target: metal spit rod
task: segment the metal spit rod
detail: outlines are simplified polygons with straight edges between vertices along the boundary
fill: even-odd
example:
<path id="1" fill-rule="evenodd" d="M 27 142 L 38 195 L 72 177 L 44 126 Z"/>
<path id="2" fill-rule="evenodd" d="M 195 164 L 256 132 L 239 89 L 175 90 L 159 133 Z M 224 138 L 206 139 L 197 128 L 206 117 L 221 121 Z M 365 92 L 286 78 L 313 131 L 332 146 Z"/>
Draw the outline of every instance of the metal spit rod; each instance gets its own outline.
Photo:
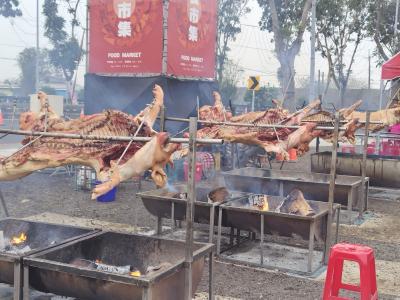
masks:
<path id="1" fill-rule="evenodd" d="M 273 124 L 261 124 L 241 123 L 223 122 L 199 120 L 197 122 L 201 124 L 214 125 L 221 125 L 237 127 L 242 127 L 265 128 L 271 128 L 275 129 L 277 128 L 298 129 L 305 125 L 295 125 Z M 165 117 L 165 120 L 169 121 L 182 122 L 189 122 L 189 119 L 184 118 L 170 117 Z M 334 130 L 334 126 L 318 126 L 314 129 L 319 130 Z M 370 122 L 370 124 L 385 125 L 381 122 Z M 347 129 L 346 127 L 339 127 L 339 130 L 343 131 Z M 366 122 L 360 121 L 360 123 L 364 123 Z M 343 122 L 343 123 L 347 123 L 348 121 L 347 122 Z"/>
<path id="2" fill-rule="evenodd" d="M 365 188 L 366 176 L 367 156 L 368 142 L 369 130 L 370 112 L 367 112 L 366 117 L 366 122 L 364 140 L 363 150 L 362 165 L 361 173 L 362 179 L 362 185 L 361 190 L 362 196 L 358 199 L 360 199 L 359 204 L 359 217 L 361 220 L 363 213 L 363 209 L 366 208 L 367 199 L 364 198 L 368 197 L 366 195 Z"/>
<path id="3" fill-rule="evenodd" d="M 189 300 L 192 299 L 192 273 L 193 251 L 193 233 L 194 211 L 194 204 L 196 196 L 195 168 L 196 162 L 196 142 L 197 122 L 197 118 L 191 116 L 189 126 L 189 145 L 188 164 L 189 168 L 187 185 L 187 189 L 188 195 L 187 194 L 186 217 L 186 232 L 185 255 L 185 295 L 185 299 Z"/>
<path id="4" fill-rule="evenodd" d="M 63 138 L 77 139 L 90 140 L 98 140 L 113 141 L 128 142 L 132 140 L 135 142 L 146 142 L 150 141 L 153 137 L 140 137 L 118 136 L 101 136 L 95 135 L 73 134 L 69 134 L 57 132 L 48 132 L 26 131 L 20 130 L 0 129 L 0 133 L 6 133 L 15 135 L 36 136 L 44 137 Z M 196 142 L 203 144 L 223 144 L 225 140 L 219 139 L 197 139 Z M 189 138 L 171 138 L 170 141 L 172 143 L 189 143 Z"/>
<path id="5" fill-rule="evenodd" d="M 339 126 L 340 115 L 338 111 L 335 115 L 335 126 L 333 138 L 333 147 L 331 161 L 330 180 L 329 189 L 328 208 L 329 210 L 328 215 L 327 230 L 325 250 L 326 255 L 325 258 L 325 264 L 327 264 L 328 260 L 331 242 L 332 229 L 333 211 L 334 193 L 335 189 L 336 171 L 337 150 L 338 146 Z M 340 226 L 337 223 L 336 226 Z"/>

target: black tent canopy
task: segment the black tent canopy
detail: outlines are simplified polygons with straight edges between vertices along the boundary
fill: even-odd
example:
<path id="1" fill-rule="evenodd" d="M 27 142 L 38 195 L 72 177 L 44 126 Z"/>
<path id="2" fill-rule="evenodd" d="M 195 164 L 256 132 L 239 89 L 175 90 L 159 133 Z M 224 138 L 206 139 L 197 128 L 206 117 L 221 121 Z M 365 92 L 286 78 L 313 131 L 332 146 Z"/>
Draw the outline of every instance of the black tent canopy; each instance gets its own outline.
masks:
<path id="1" fill-rule="evenodd" d="M 212 92 L 218 90 L 218 85 L 216 82 L 188 80 L 181 80 L 163 77 L 161 76 L 141 78 L 137 77 L 113 77 L 90 74 L 85 74 L 85 114 L 91 114 L 100 112 L 106 109 L 114 109 L 123 111 L 132 114 L 136 114 L 146 107 L 152 100 L 152 90 L 155 84 L 160 85 L 164 92 L 164 103 L 166 107 L 167 116 L 174 117 L 181 117 L 185 118 L 197 115 L 197 96 L 199 100 L 200 106 L 213 103 Z M 187 124 L 172 122 L 167 122 L 166 127 L 167 131 L 171 132 L 175 132 L 183 128 L 187 127 Z"/>

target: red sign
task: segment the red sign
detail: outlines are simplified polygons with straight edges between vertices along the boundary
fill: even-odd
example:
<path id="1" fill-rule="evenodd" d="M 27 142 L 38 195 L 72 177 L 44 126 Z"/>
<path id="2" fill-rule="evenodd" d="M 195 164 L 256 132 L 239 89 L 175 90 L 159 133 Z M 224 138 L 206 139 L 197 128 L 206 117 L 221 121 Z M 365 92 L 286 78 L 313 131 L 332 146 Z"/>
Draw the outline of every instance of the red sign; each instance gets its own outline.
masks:
<path id="1" fill-rule="evenodd" d="M 216 0 L 170 0 L 168 9 L 169 13 L 168 18 L 168 41 L 167 72 L 168 75 L 193 77 L 211 78 L 215 78 L 215 49 L 216 37 L 217 15 L 217 5 Z"/>
<path id="2" fill-rule="evenodd" d="M 162 63 L 163 31 L 162 27 L 163 21 L 163 7 L 162 0 L 91 0 L 89 5 L 90 15 L 90 34 L 89 57 L 89 73 L 161 73 L 162 69 Z"/>

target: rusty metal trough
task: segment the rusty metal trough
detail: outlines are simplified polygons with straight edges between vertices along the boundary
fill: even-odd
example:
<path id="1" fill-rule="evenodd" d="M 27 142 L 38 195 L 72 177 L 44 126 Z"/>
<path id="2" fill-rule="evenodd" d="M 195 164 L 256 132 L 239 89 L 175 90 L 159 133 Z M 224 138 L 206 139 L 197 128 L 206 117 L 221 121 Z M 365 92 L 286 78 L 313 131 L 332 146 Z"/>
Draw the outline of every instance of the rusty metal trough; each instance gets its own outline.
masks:
<path id="1" fill-rule="evenodd" d="M 297 188 L 301 190 L 306 198 L 324 202 L 328 202 L 330 177 L 328 174 L 300 172 L 298 171 L 286 171 L 265 169 L 248 167 L 234 170 L 222 173 L 224 177 L 228 189 L 246 192 L 270 195 L 279 196 L 285 196 L 290 193 L 293 189 Z M 348 213 L 348 222 L 352 224 L 352 210 L 358 210 L 360 206 L 360 201 L 362 201 L 362 212 L 367 209 L 368 178 L 366 178 L 365 189 L 362 188 L 362 177 L 338 175 L 336 178 L 334 196 L 334 202 L 347 207 Z"/>
<path id="2" fill-rule="evenodd" d="M 23 220 L 10 218 L 0 220 L 0 231 L 3 231 L 4 237 L 8 239 L 14 236 L 18 235 L 22 232 L 27 235 L 27 239 L 23 246 L 27 245 L 30 247 L 24 252 L 14 253 L 0 250 L 0 282 L 12 285 L 14 285 L 14 299 L 22 299 L 22 258 L 37 253 L 41 251 L 73 240 L 85 236 L 89 236 L 98 231 L 70 226 L 52 224 L 40 222 Z"/>
<path id="3" fill-rule="evenodd" d="M 184 299 L 185 281 L 185 242 L 170 240 L 162 238 L 110 232 L 101 232 L 89 237 L 84 237 L 60 246 L 24 258 L 24 272 L 25 280 L 32 288 L 43 292 L 82 299 L 103 300 L 121 300 L 154 299 L 175 300 Z M 200 281 L 205 263 L 205 258 L 209 256 L 210 268 L 210 276 L 212 276 L 213 244 L 193 243 L 192 281 L 193 279 L 193 294 Z M 141 272 L 141 276 L 133 277 L 128 274 L 117 274 L 84 266 L 80 266 L 73 262 L 78 259 L 84 261 L 94 262 L 98 260 L 105 264 L 117 266 L 123 266 L 127 265 L 134 266 Z M 164 265 L 164 267 L 153 273 L 146 272 L 148 266 Z M 24 288 L 24 294 L 28 295 L 28 291 Z"/>
<path id="4" fill-rule="evenodd" d="M 400 188 L 400 157 L 395 156 L 367 155 L 366 166 L 366 174 L 370 179 L 371 186 L 394 188 Z M 337 156 L 337 165 L 336 169 L 338 174 L 357 176 L 361 176 L 362 154 L 338 153 Z M 311 168 L 313 172 L 325 173 L 329 173 L 331 160 L 331 152 L 327 151 L 325 152 L 319 152 L 311 155 Z"/>
<path id="5" fill-rule="evenodd" d="M 186 208 L 187 200 L 176 197 L 179 194 L 185 194 L 187 191 L 187 185 L 175 185 L 168 188 L 161 189 L 138 193 L 137 195 L 141 198 L 146 209 L 153 215 L 157 217 L 157 233 L 161 234 L 161 227 L 162 219 L 165 218 L 171 219 L 173 224 L 175 220 L 182 221 L 186 220 Z M 217 224 L 219 210 L 218 209 L 219 205 L 230 200 L 241 197 L 247 194 L 239 191 L 234 191 L 230 192 L 230 196 L 223 202 L 208 203 L 208 195 L 213 189 L 209 187 L 202 187 L 200 186 L 196 188 L 196 197 L 194 215 L 194 222 L 209 225 L 209 243 L 213 241 L 214 228 Z M 224 218 L 222 222 L 224 225 Z"/>
<path id="6" fill-rule="evenodd" d="M 328 216 L 329 210 L 328 203 L 316 201 L 307 201 L 316 213 L 311 216 L 305 216 L 276 212 L 274 211 L 285 198 L 278 196 L 268 196 L 269 211 L 263 211 L 251 205 L 250 197 L 244 197 L 230 201 L 220 206 L 221 213 L 225 218 L 226 225 L 241 230 L 259 233 L 260 237 L 260 261 L 259 266 L 268 266 L 264 264 L 264 256 L 263 252 L 264 240 L 264 234 L 268 234 L 287 237 L 299 236 L 304 240 L 308 241 L 308 253 L 307 270 L 298 272 L 302 274 L 311 274 L 317 270 L 312 268 L 313 262 L 314 242 L 317 241 L 324 244 L 321 264 L 317 268 L 321 267 L 325 259 L 326 254 L 325 250 L 327 241 L 327 227 L 333 225 L 328 223 Z M 220 255 L 221 231 L 222 219 L 220 216 L 219 220 L 217 246 L 217 254 Z M 340 207 L 338 203 L 333 206 L 333 211 L 336 215 L 337 223 L 339 219 Z M 294 271 L 289 268 L 284 268 L 283 271 Z M 336 231 L 336 241 L 337 239 L 338 231 Z"/>

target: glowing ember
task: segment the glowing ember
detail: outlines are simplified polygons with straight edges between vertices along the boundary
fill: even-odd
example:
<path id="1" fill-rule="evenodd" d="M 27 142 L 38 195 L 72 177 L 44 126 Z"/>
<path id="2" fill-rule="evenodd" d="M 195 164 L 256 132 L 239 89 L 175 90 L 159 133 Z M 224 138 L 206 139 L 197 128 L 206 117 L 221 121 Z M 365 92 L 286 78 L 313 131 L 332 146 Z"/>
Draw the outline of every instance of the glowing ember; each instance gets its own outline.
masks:
<path id="1" fill-rule="evenodd" d="M 252 197 L 253 207 L 258 209 L 262 211 L 269 211 L 268 196 L 266 195 L 255 195 Z"/>
<path id="2" fill-rule="evenodd" d="M 25 242 L 27 239 L 27 235 L 24 233 L 22 233 L 18 236 L 12 237 L 12 239 L 10 241 L 11 244 L 14 245 L 18 245 Z"/>
<path id="3" fill-rule="evenodd" d="M 268 199 L 266 195 L 265 195 L 262 197 L 262 201 L 259 202 L 263 202 L 259 204 L 261 204 L 260 210 L 265 211 L 269 211 L 269 208 Z"/>
<path id="4" fill-rule="evenodd" d="M 141 276 L 141 272 L 137 270 L 130 272 L 130 276 L 135 277 L 140 277 Z"/>

